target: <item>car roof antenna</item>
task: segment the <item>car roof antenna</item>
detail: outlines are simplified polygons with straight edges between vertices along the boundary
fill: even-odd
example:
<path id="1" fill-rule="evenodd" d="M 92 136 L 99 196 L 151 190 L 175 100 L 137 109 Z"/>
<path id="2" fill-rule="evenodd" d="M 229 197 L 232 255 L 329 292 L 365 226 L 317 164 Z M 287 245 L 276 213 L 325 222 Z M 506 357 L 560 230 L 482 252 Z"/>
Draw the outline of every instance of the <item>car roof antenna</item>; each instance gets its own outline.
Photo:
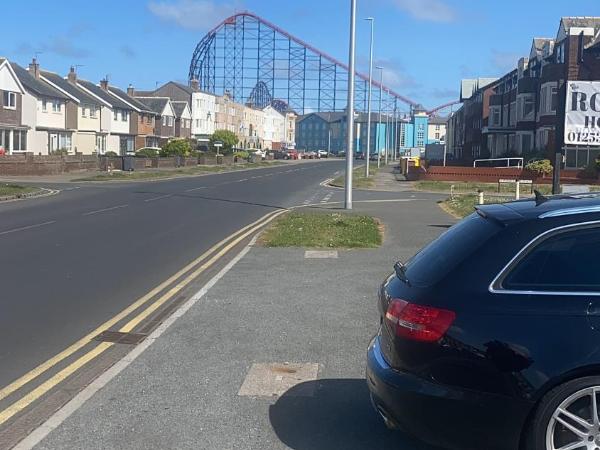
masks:
<path id="1" fill-rule="evenodd" d="M 540 206 L 541 205 L 549 200 L 549 198 L 545 196 L 538 190 L 534 190 L 536 205 L 536 206 Z"/>

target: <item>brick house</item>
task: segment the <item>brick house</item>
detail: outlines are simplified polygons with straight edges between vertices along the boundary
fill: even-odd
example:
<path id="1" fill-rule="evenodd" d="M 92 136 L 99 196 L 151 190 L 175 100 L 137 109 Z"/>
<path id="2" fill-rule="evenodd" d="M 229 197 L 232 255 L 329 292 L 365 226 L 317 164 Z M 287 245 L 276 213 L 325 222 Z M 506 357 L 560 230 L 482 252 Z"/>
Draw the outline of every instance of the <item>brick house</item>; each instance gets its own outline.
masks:
<path id="1" fill-rule="evenodd" d="M 158 146 L 162 146 L 175 137 L 176 137 L 176 115 L 169 97 L 142 97 L 136 96 L 135 98 L 149 110 L 154 112 L 155 116 L 155 121 L 154 134 L 158 140 Z"/>
<path id="2" fill-rule="evenodd" d="M 187 101 L 171 101 L 172 106 L 175 113 L 175 136 L 179 138 L 188 138 L 188 139 L 192 137 L 192 117 L 191 110 Z"/>
<path id="3" fill-rule="evenodd" d="M 28 150 L 28 145 L 27 137 L 28 127 L 23 124 L 22 119 L 23 98 L 25 90 L 7 59 L 0 58 L 0 153 L 11 154 L 18 152 L 23 152 Z"/>

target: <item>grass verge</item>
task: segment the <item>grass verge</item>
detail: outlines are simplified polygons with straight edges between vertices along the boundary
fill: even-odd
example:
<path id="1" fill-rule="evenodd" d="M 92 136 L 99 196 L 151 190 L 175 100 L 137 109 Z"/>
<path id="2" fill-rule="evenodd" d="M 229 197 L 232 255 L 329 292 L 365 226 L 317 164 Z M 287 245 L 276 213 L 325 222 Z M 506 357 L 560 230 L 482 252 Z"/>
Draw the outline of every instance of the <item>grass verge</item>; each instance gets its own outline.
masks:
<path id="1" fill-rule="evenodd" d="M 230 166 L 197 166 L 184 168 L 146 171 L 134 171 L 130 172 L 116 171 L 110 173 L 106 172 L 99 173 L 95 175 L 71 180 L 75 182 L 90 181 L 136 180 L 147 180 L 168 178 L 195 175 L 214 173 L 228 172 L 247 169 L 275 166 L 284 163 L 276 162 L 257 162 L 259 163 L 238 164 Z"/>
<path id="2" fill-rule="evenodd" d="M 365 177 L 365 166 L 353 170 L 353 188 L 370 188 L 374 186 L 374 176 L 376 175 L 378 168 L 371 165 L 370 168 L 370 174 L 369 178 Z M 345 176 L 343 175 L 334 179 L 330 184 L 337 187 L 345 187 Z"/>
<path id="3" fill-rule="evenodd" d="M 498 183 L 485 183 L 438 181 L 418 181 L 414 183 L 415 190 L 450 193 L 451 186 L 454 186 L 454 192 L 465 193 L 474 193 L 481 190 L 485 193 L 498 193 Z M 500 193 L 516 193 L 516 183 L 502 183 L 500 186 Z M 533 189 L 537 189 L 543 194 L 551 194 L 553 186 L 545 184 L 533 185 Z M 529 185 L 521 185 L 521 194 L 526 196 L 529 192 Z"/>
<path id="4" fill-rule="evenodd" d="M 280 218 L 265 231 L 261 238 L 261 243 L 268 247 L 297 247 L 320 248 L 376 248 L 382 244 L 382 233 L 380 225 L 377 220 L 372 217 L 364 215 L 354 215 L 335 213 L 291 212 Z"/>
<path id="5" fill-rule="evenodd" d="M 13 196 L 19 197 L 20 195 L 32 193 L 41 190 L 35 187 L 27 186 L 23 186 L 12 184 L 0 184 L 0 197 L 4 197 Z"/>

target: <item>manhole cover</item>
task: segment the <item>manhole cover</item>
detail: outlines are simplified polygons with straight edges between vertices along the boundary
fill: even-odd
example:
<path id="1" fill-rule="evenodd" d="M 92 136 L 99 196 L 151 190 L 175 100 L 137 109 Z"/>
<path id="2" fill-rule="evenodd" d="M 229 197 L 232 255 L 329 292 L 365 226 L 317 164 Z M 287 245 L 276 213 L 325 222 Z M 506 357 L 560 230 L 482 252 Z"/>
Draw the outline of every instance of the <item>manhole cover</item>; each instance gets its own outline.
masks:
<path id="1" fill-rule="evenodd" d="M 305 259 L 337 259 L 338 257 L 338 252 L 336 251 L 324 251 L 309 250 L 305 251 Z"/>
<path id="2" fill-rule="evenodd" d="M 147 336 L 146 334 L 136 333 L 127 333 L 116 331 L 112 331 L 108 330 L 101 333 L 94 338 L 94 340 L 105 342 L 111 342 L 121 344 L 125 344 L 134 345 L 139 343 L 144 340 Z"/>
<path id="3" fill-rule="evenodd" d="M 312 363 L 299 364 L 289 363 L 270 363 L 268 364 L 253 364 L 250 369 L 238 393 L 241 396 L 251 396 L 266 397 L 281 396 L 293 387 L 296 387 L 285 395 L 308 397 L 313 396 L 316 387 L 316 383 L 308 383 L 316 380 L 318 375 L 318 364 Z"/>

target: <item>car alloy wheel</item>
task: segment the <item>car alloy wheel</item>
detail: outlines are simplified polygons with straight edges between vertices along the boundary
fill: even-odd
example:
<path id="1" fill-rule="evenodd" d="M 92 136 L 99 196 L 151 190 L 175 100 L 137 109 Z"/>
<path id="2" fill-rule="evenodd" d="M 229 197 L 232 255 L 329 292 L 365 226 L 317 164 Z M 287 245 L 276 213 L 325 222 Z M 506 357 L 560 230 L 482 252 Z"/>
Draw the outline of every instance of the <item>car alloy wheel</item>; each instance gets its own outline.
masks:
<path id="1" fill-rule="evenodd" d="M 600 450 L 600 419 L 598 414 L 600 386 L 591 386 L 577 391 L 568 397 L 556 408 L 549 421 L 546 432 L 546 450 Z"/>

